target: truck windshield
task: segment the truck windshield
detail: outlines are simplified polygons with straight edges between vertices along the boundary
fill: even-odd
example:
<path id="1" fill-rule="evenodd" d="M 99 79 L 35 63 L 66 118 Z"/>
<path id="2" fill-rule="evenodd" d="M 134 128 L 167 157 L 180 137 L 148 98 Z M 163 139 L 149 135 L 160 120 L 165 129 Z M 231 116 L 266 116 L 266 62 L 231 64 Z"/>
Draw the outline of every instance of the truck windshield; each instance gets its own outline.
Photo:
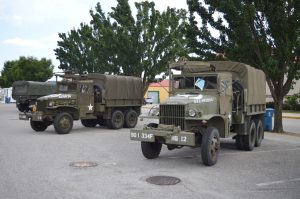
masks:
<path id="1" fill-rule="evenodd" d="M 198 76 L 192 77 L 178 76 L 174 78 L 175 82 L 174 84 L 174 88 L 181 89 L 194 89 L 200 91 L 206 90 L 210 90 L 217 89 L 217 77 L 215 76 Z"/>
<path id="2" fill-rule="evenodd" d="M 76 91 L 77 86 L 76 85 L 75 83 L 62 83 L 64 84 L 59 84 L 58 87 L 58 91 L 61 92 L 69 92 Z"/>

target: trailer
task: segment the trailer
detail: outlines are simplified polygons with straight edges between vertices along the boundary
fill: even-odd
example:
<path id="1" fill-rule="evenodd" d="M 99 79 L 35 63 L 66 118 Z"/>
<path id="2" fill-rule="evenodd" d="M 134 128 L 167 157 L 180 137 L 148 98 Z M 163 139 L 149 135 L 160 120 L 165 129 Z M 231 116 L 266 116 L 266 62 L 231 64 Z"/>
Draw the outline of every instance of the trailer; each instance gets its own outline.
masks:
<path id="1" fill-rule="evenodd" d="M 47 95 L 55 93 L 57 90 L 56 86 L 56 82 L 47 82 L 27 81 L 15 81 L 13 84 L 12 97 L 16 102 L 16 106 L 20 112 L 29 111 L 31 106 L 35 104 L 37 99 L 38 98 Z"/>

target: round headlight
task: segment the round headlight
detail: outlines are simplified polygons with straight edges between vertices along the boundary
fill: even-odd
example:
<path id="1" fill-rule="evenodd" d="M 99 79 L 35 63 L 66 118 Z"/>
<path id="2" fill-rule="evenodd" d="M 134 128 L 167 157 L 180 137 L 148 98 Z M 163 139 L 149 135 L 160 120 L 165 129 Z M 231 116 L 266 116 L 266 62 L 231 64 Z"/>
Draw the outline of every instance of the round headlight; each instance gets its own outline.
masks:
<path id="1" fill-rule="evenodd" d="M 32 107 L 32 111 L 35 112 L 36 112 L 37 108 L 36 109 L 36 105 L 33 105 Z"/>
<path id="2" fill-rule="evenodd" d="M 196 115 L 196 110 L 192 109 L 189 109 L 188 114 L 190 117 L 195 117 Z"/>
<path id="3" fill-rule="evenodd" d="M 52 101 L 50 101 L 48 105 L 50 107 L 54 106 L 54 102 Z"/>

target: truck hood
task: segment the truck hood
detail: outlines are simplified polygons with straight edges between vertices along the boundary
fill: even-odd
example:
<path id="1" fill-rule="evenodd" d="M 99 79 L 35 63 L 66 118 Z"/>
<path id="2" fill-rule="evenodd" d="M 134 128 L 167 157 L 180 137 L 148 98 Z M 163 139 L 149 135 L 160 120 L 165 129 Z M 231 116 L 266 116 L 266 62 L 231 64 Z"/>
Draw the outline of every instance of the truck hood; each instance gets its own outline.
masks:
<path id="1" fill-rule="evenodd" d="M 177 95 L 169 97 L 167 101 L 163 104 L 191 104 L 196 103 L 194 104 L 207 103 L 216 102 L 216 100 L 217 100 L 215 96 L 206 94 L 177 94 Z"/>
<path id="2" fill-rule="evenodd" d="M 75 99 L 76 97 L 76 95 L 75 94 L 71 94 L 62 93 L 58 94 L 53 94 L 45 96 L 38 98 L 39 101 L 45 101 L 59 99 Z"/>

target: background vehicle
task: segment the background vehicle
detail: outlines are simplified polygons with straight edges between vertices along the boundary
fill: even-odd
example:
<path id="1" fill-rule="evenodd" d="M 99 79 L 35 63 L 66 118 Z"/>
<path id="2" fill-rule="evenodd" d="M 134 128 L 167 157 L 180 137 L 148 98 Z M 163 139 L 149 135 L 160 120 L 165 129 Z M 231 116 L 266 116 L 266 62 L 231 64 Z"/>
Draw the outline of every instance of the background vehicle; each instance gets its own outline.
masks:
<path id="1" fill-rule="evenodd" d="M 205 62 L 189 61 L 181 61 L 170 65 L 170 69 L 177 70 L 176 75 L 171 73 L 170 79 L 171 97 L 159 107 L 159 124 L 151 123 L 146 126 L 141 130 L 131 130 L 130 135 L 132 140 L 141 141 L 141 146 L 142 152 L 145 157 L 150 159 L 158 157 L 162 148 L 162 144 L 166 144 L 169 150 L 186 146 L 196 147 L 201 146 L 201 154 L 203 163 L 208 166 L 213 165 L 217 162 L 217 158 L 220 147 L 220 137 L 224 138 L 232 136 L 236 139 L 236 145 L 238 149 L 249 150 L 253 150 L 254 146 L 260 146 L 264 135 L 263 124 L 264 115 L 266 107 L 265 102 L 265 76 L 262 71 L 241 63 L 220 61 Z"/>
<path id="2" fill-rule="evenodd" d="M 146 98 L 145 99 L 145 104 L 153 104 L 153 99 L 150 97 Z"/>
<path id="3" fill-rule="evenodd" d="M 123 127 L 132 128 L 136 126 L 138 116 L 140 113 L 143 100 L 143 89 L 142 80 L 136 77 L 120 76 L 107 75 L 92 73 L 93 74 L 77 75 L 63 75 L 63 81 L 57 83 L 58 89 L 58 93 L 38 98 L 36 107 L 33 107 L 33 112 L 27 113 L 20 113 L 18 118 L 27 120 L 30 119 L 30 123 L 33 130 L 38 131 L 44 131 L 49 125 L 53 124 L 55 129 L 58 134 L 65 134 L 70 132 L 73 126 L 73 120 L 81 120 L 81 123 L 86 127 L 95 127 L 97 124 L 107 126 L 112 129 L 119 129 Z"/>
<path id="4" fill-rule="evenodd" d="M 16 100 L 16 106 L 20 112 L 28 111 L 30 110 L 30 106 L 34 105 L 36 102 L 37 98 L 47 95 L 55 93 L 57 89 L 56 84 L 55 82 L 46 82 L 26 81 L 15 81 L 13 84 L 12 98 Z"/>

